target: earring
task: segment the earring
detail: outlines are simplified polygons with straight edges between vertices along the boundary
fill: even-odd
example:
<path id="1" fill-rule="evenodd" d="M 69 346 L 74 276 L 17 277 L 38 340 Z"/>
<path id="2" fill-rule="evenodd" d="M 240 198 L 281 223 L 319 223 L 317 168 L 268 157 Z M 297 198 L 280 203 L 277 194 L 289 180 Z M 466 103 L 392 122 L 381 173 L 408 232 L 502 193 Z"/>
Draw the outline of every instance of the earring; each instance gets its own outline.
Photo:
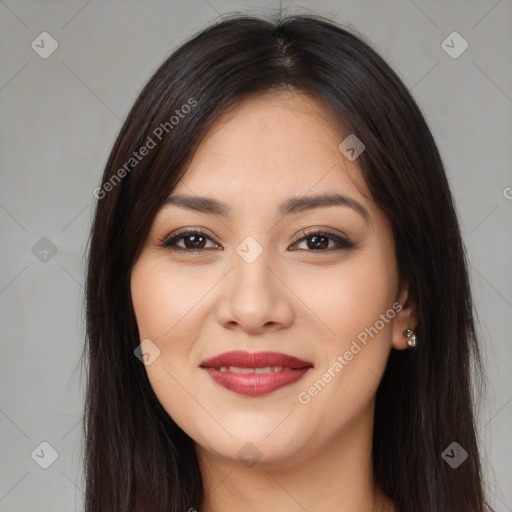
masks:
<path id="1" fill-rule="evenodd" d="M 412 329 L 408 329 L 404 331 L 403 334 L 407 339 L 407 343 L 410 347 L 414 347 L 416 344 L 416 337 L 414 332 Z"/>

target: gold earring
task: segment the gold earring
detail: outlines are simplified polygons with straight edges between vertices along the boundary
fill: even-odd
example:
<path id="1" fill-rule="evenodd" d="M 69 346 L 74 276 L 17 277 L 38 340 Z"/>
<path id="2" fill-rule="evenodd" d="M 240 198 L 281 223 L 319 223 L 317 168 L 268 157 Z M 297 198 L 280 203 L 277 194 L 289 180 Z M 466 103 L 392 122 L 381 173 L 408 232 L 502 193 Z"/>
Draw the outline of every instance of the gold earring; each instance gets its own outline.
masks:
<path id="1" fill-rule="evenodd" d="M 416 344 L 416 337 L 414 332 L 412 329 L 408 329 L 404 331 L 403 334 L 407 339 L 407 343 L 410 347 L 414 347 Z"/>

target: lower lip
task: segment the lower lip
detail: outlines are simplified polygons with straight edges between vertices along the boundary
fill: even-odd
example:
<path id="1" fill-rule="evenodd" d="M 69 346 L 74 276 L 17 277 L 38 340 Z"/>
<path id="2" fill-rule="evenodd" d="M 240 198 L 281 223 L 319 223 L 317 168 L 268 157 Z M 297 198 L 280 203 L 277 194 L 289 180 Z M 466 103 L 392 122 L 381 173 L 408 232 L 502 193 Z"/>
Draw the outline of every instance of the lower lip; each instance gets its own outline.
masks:
<path id="1" fill-rule="evenodd" d="M 205 368 L 212 379 L 218 384 L 229 390 L 239 394 L 254 396 L 259 396 L 267 394 L 298 381 L 312 368 L 310 367 L 299 369 L 293 369 L 290 371 L 284 371 L 262 374 L 245 374 L 232 372 L 228 370 L 222 371 L 212 368 Z"/>

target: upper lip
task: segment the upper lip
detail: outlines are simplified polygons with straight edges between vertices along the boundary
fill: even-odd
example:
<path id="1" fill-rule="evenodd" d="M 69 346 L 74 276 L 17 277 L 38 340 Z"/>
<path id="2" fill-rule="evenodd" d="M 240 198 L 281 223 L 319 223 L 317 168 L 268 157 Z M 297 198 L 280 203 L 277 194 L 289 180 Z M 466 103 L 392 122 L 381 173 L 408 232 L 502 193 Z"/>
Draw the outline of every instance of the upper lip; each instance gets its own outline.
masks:
<path id="1" fill-rule="evenodd" d="M 312 363 L 287 354 L 272 352 L 259 352 L 253 353 L 246 351 L 230 351 L 213 357 L 202 362 L 200 366 L 207 368 L 233 367 L 248 368 L 282 367 L 296 369 L 312 367 Z"/>

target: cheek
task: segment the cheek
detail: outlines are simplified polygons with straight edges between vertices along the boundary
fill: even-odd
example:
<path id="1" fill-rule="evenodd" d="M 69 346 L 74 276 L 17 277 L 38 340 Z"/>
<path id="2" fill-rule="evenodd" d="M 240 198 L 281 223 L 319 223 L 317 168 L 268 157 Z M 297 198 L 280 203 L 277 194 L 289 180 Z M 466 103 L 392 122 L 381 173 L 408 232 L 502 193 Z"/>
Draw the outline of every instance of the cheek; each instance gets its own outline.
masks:
<path id="1" fill-rule="evenodd" d="M 163 260 L 152 262 L 142 257 L 135 265 L 132 271 L 131 282 L 132 300 L 141 339 L 149 338 L 157 342 L 164 340 L 174 332 L 183 328 L 187 315 L 191 313 L 204 295 L 206 290 L 216 282 L 212 277 L 210 285 L 207 275 L 202 274 L 203 279 L 199 279 L 194 274 L 193 269 L 182 269 L 178 271 Z"/>
<path id="2" fill-rule="evenodd" d="M 203 444 L 211 437 L 223 438 L 226 434 L 198 404 L 191 396 L 200 396 L 210 383 L 202 381 L 191 354 L 201 331 L 215 307 L 215 298 L 224 284 L 219 281 L 224 272 L 214 265 L 198 268 L 182 266 L 178 271 L 163 258 L 143 257 L 134 266 L 131 283 L 132 297 L 141 339 L 148 338 L 154 340 L 162 352 L 160 357 L 146 369 L 152 387 L 162 405 L 176 423 L 194 439 Z M 293 293 L 284 288 L 280 291 L 295 304 L 297 324 L 292 329 L 310 328 L 319 364 L 315 377 L 303 383 L 299 391 L 307 391 L 337 359 L 349 350 L 352 342 L 367 328 L 372 327 L 393 303 L 397 281 L 396 271 L 390 256 L 392 249 L 384 247 L 380 250 L 361 251 L 342 264 L 333 265 L 329 268 L 309 266 L 298 269 L 286 268 L 281 275 Z M 304 424 L 312 423 L 306 428 L 324 436 L 345 421 L 356 416 L 368 407 L 379 383 L 391 347 L 390 322 L 374 337 L 367 336 L 367 345 L 359 343 L 360 349 L 340 372 L 336 371 L 325 388 L 310 397 L 311 401 L 304 410 L 294 396 L 294 405 L 304 412 Z M 229 407 L 223 412 L 221 403 L 215 405 L 220 415 L 229 413 Z M 316 425 L 314 418 L 325 418 L 321 426 Z"/>
<path id="3" fill-rule="evenodd" d="M 152 388 L 161 404 L 177 424 L 190 430 L 186 419 L 198 414 L 197 405 L 186 390 L 194 393 L 194 380 L 199 372 L 191 357 L 191 351 L 198 334 L 197 329 L 201 322 L 196 316 L 203 313 L 199 308 L 206 291 L 216 282 L 213 276 L 209 285 L 209 278 L 202 273 L 200 280 L 192 268 L 178 271 L 161 258 L 155 259 L 143 254 L 133 267 L 131 277 L 131 293 L 140 339 L 150 339 L 160 350 L 159 356 L 149 365 L 145 369 Z"/>
<path id="4" fill-rule="evenodd" d="M 315 287 L 313 294 L 309 294 L 309 305 L 334 334 L 323 342 L 324 358 L 314 378 L 304 384 L 302 398 L 308 401 L 311 397 L 311 410 L 320 415 L 325 414 L 335 423 L 341 410 L 356 415 L 370 404 L 384 371 L 391 347 L 393 318 L 396 312 L 392 309 L 397 283 L 397 273 L 396 268 L 388 253 L 376 251 L 368 251 L 332 272 L 329 277 L 316 282 L 323 286 Z M 308 278 L 303 283 L 302 293 L 313 289 Z"/>
<path id="5" fill-rule="evenodd" d="M 162 353 L 162 356 L 145 369 L 151 386 L 160 403 L 174 422 L 195 439 L 201 429 L 196 428 L 194 418 L 207 425 L 210 420 L 193 396 L 200 396 L 194 386 L 194 376 L 190 374 L 191 370 L 176 357 L 171 360 L 168 353 Z M 215 425 L 209 425 L 211 429 Z"/>
<path id="6" fill-rule="evenodd" d="M 331 354 L 348 344 L 367 328 L 373 325 L 394 304 L 397 282 L 397 273 L 392 261 L 388 261 L 389 257 L 377 252 L 369 252 L 365 254 L 359 254 L 342 265 L 332 267 L 331 272 L 324 269 L 310 273 L 298 272 L 294 278 L 296 282 L 290 285 L 296 294 L 312 313 L 315 321 L 319 320 L 331 333 L 326 332 L 327 349 Z M 386 323 L 382 331 L 389 334 L 391 323 Z"/>
<path id="7" fill-rule="evenodd" d="M 391 306 L 394 298 L 395 280 L 394 274 L 379 264 L 379 261 L 374 264 L 359 268 L 344 279 L 343 289 L 340 293 L 340 307 L 338 311 L 339 328 L 352 338 L 356 337 L 378 321 L 381 315 L 385 313 Z"/>

